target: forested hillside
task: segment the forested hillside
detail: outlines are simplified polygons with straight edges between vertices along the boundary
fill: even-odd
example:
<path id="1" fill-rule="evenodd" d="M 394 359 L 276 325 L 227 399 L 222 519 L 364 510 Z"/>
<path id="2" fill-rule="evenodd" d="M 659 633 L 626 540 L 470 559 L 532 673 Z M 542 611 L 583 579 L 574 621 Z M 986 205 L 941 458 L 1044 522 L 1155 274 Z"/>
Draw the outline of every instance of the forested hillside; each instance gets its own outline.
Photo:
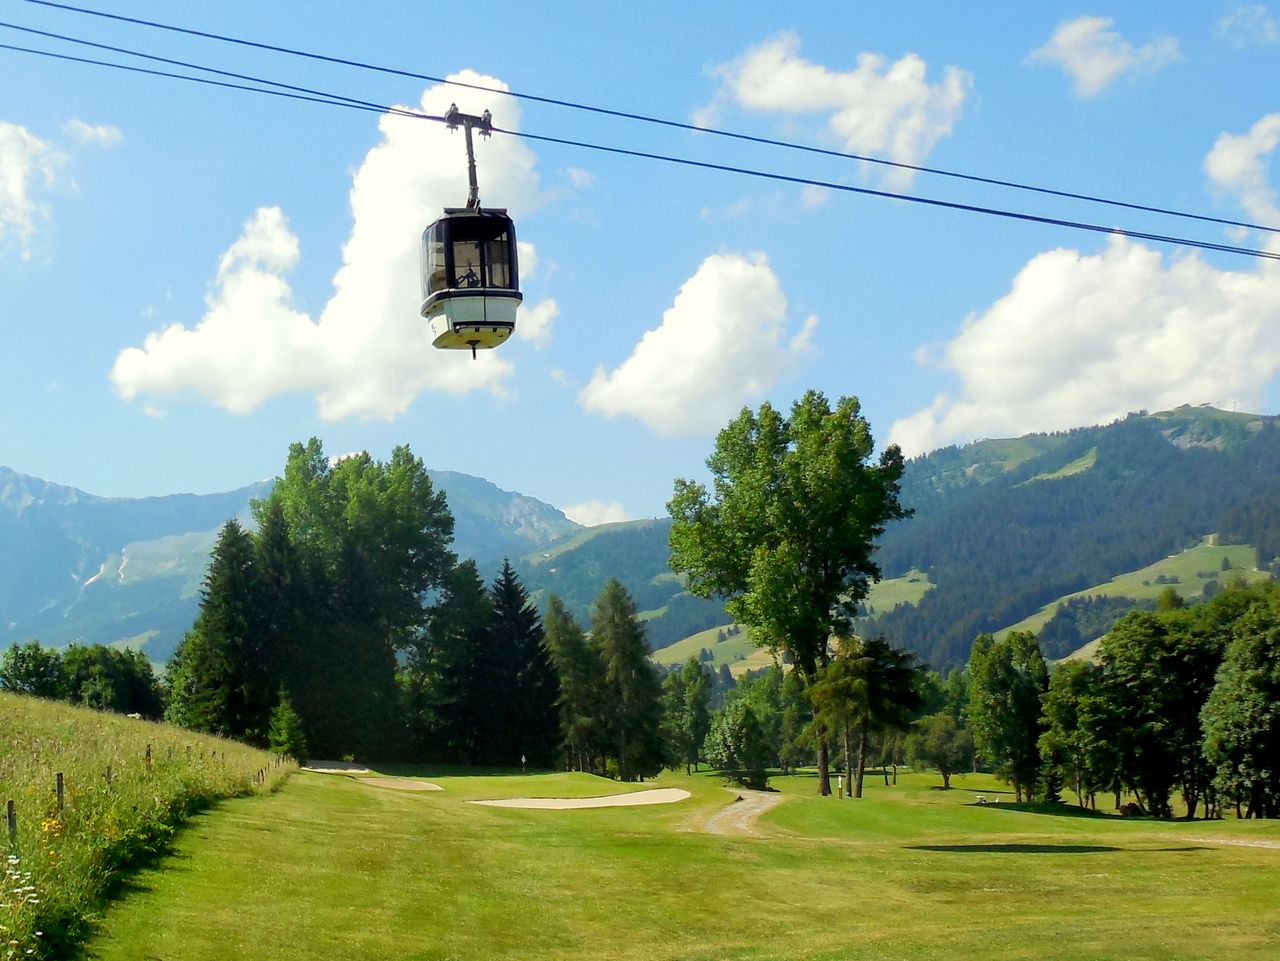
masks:
<path id="1" fill-rule="evenodd" d="M 972 472 L 967 483 L 943 485 L 943 494 L 927 492 L 955 469 L 935 470 L 953 454 L 933 455 L 909 464 L 910 489 L 919 497 L 916 517 L 888 529 L 882 543 L 879 562 L 888 577 L 914 567 L 926 571 L 937 586 L 915 607 L 878 615 L 868 629 L 883 632 L 942 668 L 964 663 L 975 635 L 1009 626 L 1055 598 L 1086 588 L 1193 545 L 1204 535 L 1222 530 L 1243 542 L 1275 528 L 1275 480 L 1280 474 L 1280 434 L 1275 419 L 1183 408 L 1163 415 L 1130 417 L 1116 424 L 1057 435 L 1046 449 L 981 484 Z M 1089 456 L 1087 470 L 1063 471 Z"/>
<path id="2" fill-rule="evenodd" d="M 560 546 L 526 556 L 517 566 L 534 599 L 544 607 L 547 596 L 556 595 L 575 618 L 587 620 L 594 600 L 609 580 L 615 578 L 626 586 L 646 622 L 646 636 L 651 648 L 660 649 L 699 631 L 727 623 L 728 619 L 721 602 L 699 598 L 686 592 L 680 580 L 671 572 L 668 563 L 671 520 L 665 518 L 612 524 L 580 533 Z"/>
<path id="3" fill-rule="evenodd" d="M 942 668 L 963 664 L 976 634 L 1011 627 L 1050 602 L 1152 564 L 1216 533 L 1221 543 L 1255 547 L 1252 566 L 1267 569 L 1280 554 L 1280 433 L 1275 418 L 1188 407 L 1152 415 L 1134 415 L 1113 425 L 945 448 L 907 463 L 901 499 L 916 515 L 887 529 L 878 557 L 885 578 L 923 571 L 934 589 L 889 611 L 878 601 L 862 632 L 882 632 Z M 249 522 L 248 502 L 267 493 L 266 484 L 208 497 L 185 495 L 136 501 L 100 498 L 0 469 L 0 644 L 40 639 L 48 644 L 128 642 L 163 662 L 194 619 L 198 590 L 219 525 L 232 515 Z M 655 650 L 729 621 L 720 602 L 692 597 L 669 568 L 668 518 L 581 528 L 554 508 L 465 474 L 428 472 L 446 495 L 456 520 L 455 550 L 477 560 L 485 578 L 494 575 L 507 555 L 540 608 L 553 593 L 582 621 L 610 577 L 622 582 L 636 602 Z M 1073 608 L 1056 627 L 1062 646 L 1126 609 L 1120 601 Z"/>

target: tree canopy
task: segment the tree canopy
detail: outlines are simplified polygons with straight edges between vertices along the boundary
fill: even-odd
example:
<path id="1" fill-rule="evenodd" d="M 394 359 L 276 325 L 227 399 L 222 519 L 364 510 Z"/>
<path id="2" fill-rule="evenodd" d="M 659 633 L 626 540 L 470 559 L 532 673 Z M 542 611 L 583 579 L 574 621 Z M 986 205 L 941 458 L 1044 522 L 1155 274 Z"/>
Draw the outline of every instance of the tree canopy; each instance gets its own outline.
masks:
<path id="1" fill-rule="evenodd" d="M 873 559 L 875 542 L 887 522 L 910 514 L 897 498 L 904 464 L 900 450 L 892 444 L 873 462 L 874 440 L 857 398 L 842 397 L 833 409 L 824 394 L 811 390 L 794 403 L 787 418 L 766 402 L 756 412 L 746 408 L 720 432 L 707 463 L 712 475 L 712 489 L 692 480 L 678 479 L 668 509 L 674 521 L 670 539 L 672 568 L 687 575 L 692 593 L 727 598 L 726 609 L 735 620 L 751 627 L 755 641 L 787 656 L 811 683 L 828 659 L 828 638 L 849 632 L 852 619 L 880 571 Z M 819 744 L 820 792 L 829 793 L 825 744 Z"/>

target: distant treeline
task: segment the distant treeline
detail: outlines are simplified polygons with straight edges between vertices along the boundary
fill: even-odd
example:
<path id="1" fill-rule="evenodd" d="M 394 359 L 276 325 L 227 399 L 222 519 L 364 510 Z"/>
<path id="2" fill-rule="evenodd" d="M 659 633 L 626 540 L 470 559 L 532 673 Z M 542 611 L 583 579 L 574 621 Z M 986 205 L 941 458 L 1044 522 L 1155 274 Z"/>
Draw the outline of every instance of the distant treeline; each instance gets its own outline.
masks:
<path id="1" fill-rule="evenodd" d="M 122 714 L 138 714 L 147 719 L 159 719 L 164 711 L 166 691 L 149 662 L 140 652 L 110 648 L 102 645 L 73 645 L 62 651 L 42 646 L 37 640 L 24 644 L 13 644 L 0 655 L 0 691 L 22 694 L 63 701 Z"/>

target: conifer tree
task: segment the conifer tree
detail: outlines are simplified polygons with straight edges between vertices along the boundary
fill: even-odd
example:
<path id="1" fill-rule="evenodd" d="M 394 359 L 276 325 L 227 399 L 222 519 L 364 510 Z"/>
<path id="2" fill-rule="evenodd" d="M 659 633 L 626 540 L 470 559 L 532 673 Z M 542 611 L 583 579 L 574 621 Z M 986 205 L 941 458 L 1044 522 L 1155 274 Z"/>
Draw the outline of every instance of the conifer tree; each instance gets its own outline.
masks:
<path id="1" fill-rule="evenodd" d="M 501 671 L 493 706 L 502 719 L 506 734 L 494 748 L 500 763 L 513 764 L 526 759 L 529 765 L 544 767 L 554 766 L 559 750 L 560 719 L 559 712 L 560 684 L 556 669 L 546 645 L 543 625 L 509 561 L 504 561 L 501 573 L 491 588 L 493 644 Z"/>
<path id="2" fill-rule="evenodd" d="M 173 719 L 195 730 L 264 742 L 274 697 L 262 650 L 261 585 L 252 538 L 234 518 L 222 527 L 204 583 L 199 616 L 177 651 L 170 714 Z"/>
<path id="3" fill-rule="evenodd" d="M 268 737 L 269 748 L 273 752 L 302 762 L 306 754 L 306 741 L 300 717 L 294 709 L 290 700 L 282 686 L 279 701 L 271 716 Z"/>
<path id="4" fill-rule="evenodd" d="M 681 760 L 687 767 L 691 765 L 696 769 L 701 756 L 702 746 L 710 727 L 710 702 L 712 682 L 709 674 L 694 657 L 690 657 L 682 669 L 682 677 L 684 693 L 684 716 L 685 724 L 684 737 L 685 753 Z"/>
<path id="5" fill-rule="evenodd" d="M 492 599 L 485 587 L 474 561 L 468 560 L 457 565 L 448 576 L 441 596 L 432 609 L 420 667 L 433 681 L 434 692 L 431 698 L 438 724 L 437 740 L 440 752 L 448 759 L 474 764 L 493 762 L 493 746 L 503 732 L 500 723 L 494 716 L 493 701 L 502 667 L 491 643 Z"/>
<path id="6" fill-rule="evenodd" d="M 567 610 L 558 596 L 552 595 L 549 599 L 544 624 L 546 646 L 558 673 L 560 690 L 559 706 L 562 748 L 567 767 L 575 770 L 596 772 L 601 769 L 599 761 L 603 753 L 602 718 L 604 679 L 603 664 L 596 649 Z"/>
<path id="7" fill-rule="evenodd" d="M 627 780 L 655 773 L 662 764 L 660 682 L 650 661 L 643 627 L 637 619 L 634 601 L 619 581 L 611 579 L 605 586 L 595 605 L 592 624 L 593 641 L 597 644 L 604 666 L 606 698 L 605 708 L 611 744 L 610 752 L 617 761 L 621 778 Z"/>

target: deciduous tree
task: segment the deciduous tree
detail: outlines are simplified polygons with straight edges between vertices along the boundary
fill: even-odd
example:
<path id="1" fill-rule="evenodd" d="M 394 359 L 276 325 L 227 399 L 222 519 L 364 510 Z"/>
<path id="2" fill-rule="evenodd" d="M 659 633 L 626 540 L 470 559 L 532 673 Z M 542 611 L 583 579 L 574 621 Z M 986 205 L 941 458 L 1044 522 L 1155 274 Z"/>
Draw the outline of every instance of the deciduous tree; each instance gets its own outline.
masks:
<path id="1" fill-rule="evenodd" d="M 982 635 L 975 642 L 969 663 L 970 689 L 969 717 L 977 752 L 1013 784 L 1017 801 L 1034 800 L 1040 765 L 1038 741 L 1041 733 L 1042 699 L 1048 685 L 1048 670 L 1034 634 L 1024 631 L 1012 631 L 999 642 L 990 635 Z"/>
<path id="2" fill-rule="evenodd" d="M 712 475 L 712 490 L 694 481 L 678 479 L 668 509 L 675 522 L 671 534 L 672 568 L 688 574 L 690 590 L 704 596 L 717 595 L 727 599 L 726 609 L 736 621 L 751 626 L 753 641 L 787 654 L 810 684 L 828 660 L 828 638 L 846 632 L 871 583 L 881 575 L 873 559 L 875 541 L 888 521 L 908 515 L 897 499 L 904 460 L 893 444 L 873 463 L 874 441 L 856 398 L 842 398 L 833 409 L 822 393 L 809 390 L 785 418 L 767 402 L 756 412 L 746 409 L 720 433 L 707 463 Z M 825 740 L 819 740 L 819 793 L 830 794 Z"/>

